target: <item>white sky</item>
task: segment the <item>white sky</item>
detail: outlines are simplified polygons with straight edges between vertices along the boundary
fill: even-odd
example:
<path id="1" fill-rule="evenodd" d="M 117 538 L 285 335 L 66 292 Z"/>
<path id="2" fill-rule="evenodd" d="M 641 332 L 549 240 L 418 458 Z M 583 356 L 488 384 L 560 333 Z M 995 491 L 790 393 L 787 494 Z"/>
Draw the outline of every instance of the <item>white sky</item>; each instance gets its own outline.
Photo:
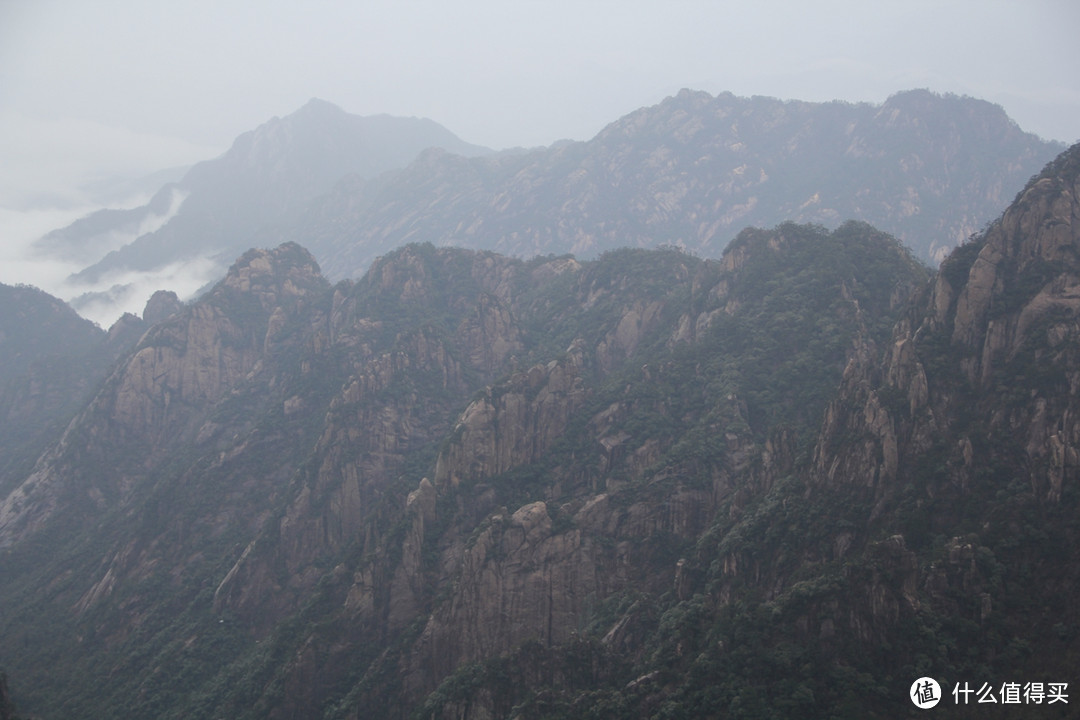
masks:
<path id="1" fill-rule="evenodd" d="M 1080 8 L 1077 0 L 783 1 L 620 0 L 610 1 L 421 0 L 329 2 L 202 0 L 0 0 L 0 281 L 13 282 L 6 260 L 28 235 L 51 229 L 61 207 L 65 220 L 89 207 L 80 186 L 97 177 L 137 175 L 216 156 L 238 135 L 317 96 L 355 113 L 430 117 L 468 141 L 493 147 L 546 145 L 561 138 L 588 139 L 608 123 L 641 106 L 654 104 L 682 88 L 807 100 L 883 101 L 894 92 L 919 87 L 974 96 L 1002 105 L 1023 129 L 1068 143 L 1080 139 Z"/>

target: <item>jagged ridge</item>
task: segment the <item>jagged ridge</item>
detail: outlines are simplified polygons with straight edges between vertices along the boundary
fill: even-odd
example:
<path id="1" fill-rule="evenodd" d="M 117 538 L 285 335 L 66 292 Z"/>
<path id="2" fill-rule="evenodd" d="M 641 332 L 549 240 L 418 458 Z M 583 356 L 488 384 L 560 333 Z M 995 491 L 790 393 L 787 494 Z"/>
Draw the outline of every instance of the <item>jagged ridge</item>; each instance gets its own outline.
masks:
<path id="1" fill-rule="evenodd" d="M 569 251 L 589 258 L 616 247 L 675 244 L 706 257 L 719 257 L 726 244 L 745 226 L 771 227 L 789 219 L 835 227 L 849 219 L 863 220 L 898 237 L 922 258 L 936 262 L 999 213 L 1013 192 L 1064 147 L 1022 133 L 1000 108 L 978 100 L 914 91 L 896 94 L 882 105 L 791 102 L 762 97 L 744 98 L 685 90 L 655 106 L 643 108 L 617 120 L 592 139 L 522 154 L 469 159 L 430 151 L 400 173 L 339 186 L 284 235 L 308 245 L 337 279 L 361 272 L 374 257 L 406 242 L 422 241 L 494 250 L 522 257 Z"/>
<path id="2" fill-rule="evenodd" d="M 360 282 L 327 287 L 309 254 L 294 245 L 246 254 L 207 298 L 164 320 L 146 334 L 37 468 L 21 494 L 6 499 L 7 570 L 42 589 L 57 572 L 69 578 L 47 606 L 50 623 L 72 639 L 91 633 L 104 647 L 129 648 L 131 661 L 73 652 L 69 674 L 92 678 L 98 665 L 121 680 L 101 705 L 116 712 L 257 715 L 311 711 L 341 701 L 344 713 L 375 708 L 399 715 L 420 704 L 447 674 L 536 638 L 556 650 L 585 624 L 636 656 L 651 621 L 635 613 L 606 628 L 594 609 L 641 592 L 658 599 L 675 583 L 681 599 L 695 588 L 677 560 L 718 515 L 746 505 L 790 467 L 806 420 L 827 398 L 820 388 L 791 401 L 808 373 L 836 382 L 851 339 L 862 331 L 880 335 L 880 315 L 897 312 L 897 288 L 916 286 L 925 272 L 895 241 L 856 223 L 834 233 L 796 225 L 745 234 L 722 262 L 706 262 L 675 251 L 621 251 L 585 265 L 567 257 L 524 262 L 490 254 L 412 245 L 378 261 Z M 46 669 L 39 654 L 58 643 L 39 624 L 42 610 L 5 597 L 14 609 L 3 629 L 20 667 Z M 24 678 L 31 706 L 50 707 L 48 673 Z M 150 676 L 139 669 L 137 647 L 154 647 Z M 386 686 L 364 681 L 394 667 L 404 671 Z M 801 337 L 801 346 L 777 343 L 753 352 L 759 339 Z M 147 646 L 137 627 L 156 628 Z"/>

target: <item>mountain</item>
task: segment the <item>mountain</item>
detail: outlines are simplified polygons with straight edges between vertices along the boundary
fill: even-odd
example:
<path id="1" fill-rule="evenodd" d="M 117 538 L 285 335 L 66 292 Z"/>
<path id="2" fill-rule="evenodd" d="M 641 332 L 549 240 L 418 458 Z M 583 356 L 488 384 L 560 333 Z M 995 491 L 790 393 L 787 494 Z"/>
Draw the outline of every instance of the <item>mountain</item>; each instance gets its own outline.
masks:
<path id="1" fill-rule="evenodd" d="M 669 248 L 612 250 L 591 261 L 552 255 L 523 260 L 483 251 L 410 244 L 376 260 L 361 279 L 329 284 L 311 253 L 294 243 L 244 253 L 210 292 L 186 307 L 159 298 L 157 320 L 94 387 L 73 417 L 0 501 L 0 663 L 18 711 L 37 717 L 440 718 L 902 717 L 918 713 L 908 694 L 917 677 L 940 680 L 946 714 L 971 717 L 952 691 L 990 684 L 1002 705 L 1013 684 L 1024 716 L 1065 717 L 1059 696 L 1080 651 L 1071 592 L 1078 579 L 1077 407 L 1080 144 L 1048 164 L 985 231 L 952 252 L 933 274 L 898 240 L 862 222 L 823 226 L 791 223 L 740 232 L 716 261 Z M 1041 683 L 1044 703 L 1031 705 L 1032 683 Z"/>
<path id="2" fill-rule="evenodd" d="M 919 90 L 896 94 L 881 105 L 784 101 L 763 97 L 743 98 L 685 90 L 655 106 L 640 109 L 616 121 L 588 142 L 566 143 L 529 153 L 468 159 L 431 151 L 402 171 L 367 181 L 348 180 L 317 201 L 301 220 L 265 240 L 295 239 L 313 252 L 334 280 L 359 274 L 372 259 L 410 241 L 493 250 L 521 257 L 568 252 L 590 257 L 616 247 L 674 244 L 705 257 L 717 257 L 743 226 L 771 227 L 788 220 L 835 227 L 847 219 L 863 220 L 899 238 L 925 260 L 935 263 L 992 219 L 1031 176 L 1064 148 L 1021 131 L 999 107 L 982 101 Z"/>
<path id="3" fill-rule="evenodd" d="M 486 149 L 463 142 L 440 125 L 426 119 L 352 115 L 327 102 L 314 99 L 289 116 L 274 119 L 238 137 L 223 156 L 194 165 L 179 182 L 164 185 L 146 206 L 129 210 L 103 210 L 45 236 L 36 244 L 41 253 L 87 262 L 88 266 L 68 280 L 74 294 L 80 287 L 92 294 L 77 301 L 80 306 L 92 301 L 96 293 L 118 282 L 123 290 L 132 273 L 147 273 L 180 263 L 210 260 L 196 267 L 204 283 L 218 278 L 230 260 L 252 245 L 250 239 L 258 228 L 294 217 L 304 209 L 310 200 L 329 191 L 344 176 L 370 177 L 405 165 L 424 149 L 438 146 L 466 156 L 487 153 Z"/>
<path id="4" fill-rule="evenodd" d="M 731 503 L 683 559 L 688 591 L 661 606 L 651 640 L 631 671 L 607 686 L 542 683 L 524 717 L 573 716 L 575 708 L 602 706 L 601 717 L 659 717 L 904 717 L 921 712 L 909 703 L 913 680 L 928 676 L 940 680 L 947 715 L 973 718 L 987 711 L 977 698 L 1021 705 L 1015 717 L 1066 717 L 1073 711 L 1038 695 L 1053 683 L 1067 696 L 1078 653 L 1073 588 L 1078 580 L 1077 403 L 1078 302 L 1080 146 L 1073 146 L 1028 183 L 1009 208 L 979 236 L 952 253 L 904 311 L 886 343 L 859 337 L 811 448 L 758 497 Z M 477 703 L 501 681 L 493 663 L 453 687 L 457 707 Z"/>
<path id="5" fill-rule="evenodd" d="M 168 286 L 187 298 L 206 289 L 223 274 L 226 264 L 249 247 L 297 242 L 311 251 L 332 281 L 360 276 L 374 259 L 412 241 L 489 250 L 520 257 L 571 252 L 586 259 L 617 247 L 677 245 L 704 257 L 719 257 L 727 243 L 745 226 L 770 227 L 789 220 L 834 228 L 849 218 L 865 221 L 897 237 L 932 264 L 994 217 L 1019 187 L 1064 147 L 1022 132 L 1000 107 L 978 100 L 917 90 L 896 94 L 881 105 L 803 102 L 686 91 L 617 120 L 588 142 L 562 142 L 545 149 L 496 152 L 466 144 L 430 120 L 355 116 L 315 99 L 296 112 L 241 135 L 222 157 L 193 166 L 179 182 L 165 184 L 144 207 L 99 211 L 39 240 L 38 251 L 84 267 L 68 279 L 62 293 L 79 311 L 108 325 L 123 307 L 134 312 L 155 289 Z"/>
<path id="6" fill-rule="evenodd" d="M 412 245 L 379 260 L 359 282 L 328 286 L 310 254 L 294 244 L 245 254 L 207 296 L 152 327 L 111 373 L 21 484 L 0 501 L 4 620 L 0 655 L 22 708 L 48 716 L 85 703 L 90 694 L 103 715 L 318 715 L 333 705 L 397 717 L 417 707 L 448 674 L 537 638 L 557 649 L 604 606 L 632 592 L 666 593 L 678 551 L 707 528 L 733 481 L 766 452 L 811 440 L 806 431 L 774 432 L 778 425 L 803 426 L 822 412 L 858 332 L 882 333 L 927 272 L 895 241 L 865 225 L 849 224 L 836 231 L 793 225 L 742 234 L 721 262 L 699 260 L 676 251 L 623 250 L 586 264 L 565 256 L 524 261 L 465 250 Z M 402 673 L 387 684 L 374 680 L 400 664 Z"/>

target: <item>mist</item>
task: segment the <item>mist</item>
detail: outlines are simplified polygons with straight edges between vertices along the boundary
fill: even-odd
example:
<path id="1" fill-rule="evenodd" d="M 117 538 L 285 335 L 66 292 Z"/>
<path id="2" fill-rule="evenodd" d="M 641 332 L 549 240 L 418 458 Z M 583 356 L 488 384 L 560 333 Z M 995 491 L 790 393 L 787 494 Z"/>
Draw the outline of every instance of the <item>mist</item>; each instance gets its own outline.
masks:
<path id="1" fill-rule="evenodd" d="M 180 263 L 173 263 L 154 271 L 135 271 L 106 274 L 99 282 L 83 286 L 84 292 L 68 298 L 68 302 L 79 314 L 104 328 L 108 327 L 125 313 L 141 316 L 147 300 L 156 290 L 173 290 L 181 300 L 189 300 L 199 291 L 217 279 L 221 274 L 220 264 L 208 257 L 200 257 Z M 70 295 L 72 286 L 65 284 L 66 292 Z"/>

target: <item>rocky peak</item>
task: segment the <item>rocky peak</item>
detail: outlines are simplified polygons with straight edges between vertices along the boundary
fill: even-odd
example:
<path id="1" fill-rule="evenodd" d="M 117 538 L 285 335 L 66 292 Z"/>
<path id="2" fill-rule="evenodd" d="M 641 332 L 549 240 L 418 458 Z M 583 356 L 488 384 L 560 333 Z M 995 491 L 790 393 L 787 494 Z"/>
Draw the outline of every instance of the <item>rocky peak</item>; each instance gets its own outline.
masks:
<path id="1" fill-rule="evenodd" d="M 977 351 L 987 339 L 987 334 L 1001 329 L 1005 316 L 1011 317 L 1019 329 L 1028 326 L 1035 317 L 1056 308 L 1074 311 L 1079 307 L 1080 241 L 1080 186 L 1077 179 L 1080 166 L 1080 145 L 1076 145 L 1052 163 L 1021 192 L 1014 203 L 974 246 L 965 250 L 967 258 L 977 252 L 965 278 L 960 267 L 951 274 L 964 280 L 961 288 L 939 287 L 950 280 L 943 276 L 937 289 L 939 295 L 958 290 L 952 336 L 955 342 Z M 983 355 L 1001 350 L 1002 338 L 991 338 L 992 347 L 984 348 Z"/>
<path id="2" fill-rule="evenodd" d="M 331 102 L 313 97 L 299 109 L 291 115 L 294 117 L 331 117 L 344 115 L 345 113 L 340 107 Z"/>
<path id="3" fill-rule="evenodd" d="M 128 491 L 151 474 L 170 449 L 197 436 L 208 437 L 221 429 L 205 415 L 242 383 L 256 380 L 256 370 L 266 370 L 260 380 L 272 381 L 276 367 L 274 353 L 287 342 L 282 331 L 296 321 L 310 295 L 324 296 L 329 287 L 312 256 L 298 245 L 288 243 L 272 250 L 250 250 L 234 264 L 225 278 L 207 296 L 183 310 L 172 293 L 158 293 L 147 306 L 146 317 L 159 321 L 143 334 L 147 322 L 130 314 L 114 325 L 110 345 L 142 337 L 71 424 L 67 432 L 79 437 L 89 427 L 96 427 L 93 440 L 81 446 L 63 439 L 39 460 L 35 471 L 0 508 L 0 543 L 15 535 L 32 533 L 54 512 L 56 497 L 87 494 L 99 509 L 125 502 Z M 117 458 L 132 446 L 139 448 L 129 464 Z M 263 387 L 262 398 L 271 395 Z M 110 473 L 98 472 L 108 466 Z"/>
<path id="4" fill-rule="evenodd" d="M 378 297 L 378 303 L 394 302 L 409 305 L 426 305 L 434 307 L 450 302 L 460 304 L 466 298 L 452 296 L 466 288 L 475 292 L 489 294 L 502 303 L 510 303 L 513 294 L 511 290 L 521 265 L 510 258 L 489 252 L 464 250 L 459 248 L 437 248 L 424 242 L 407 245 L 375 260 L 359 284 L 362 292 Z M 475 300 L 475 296 L 469 296 L 468 302 Z"/>
<path id="5" fill-rule="evenodd" d="M 966 96 L 959 96 L 949 93 L 943 95 L 924 89 L 916 89 L 897 93 L 889 97 L 882 105 L 875 117 L 887 127 L 905 127 L 913 130 L 932 131 L 973 132 L 981 136 L 1016 133 L 1019 127 L 1010 119 L 1002 107 L 984 100 Z"/>
<path id="6" fill-rule="evenodd" d="M 143 320 L 150 324 L 155 324 L 170 317 L 180 311 L 183 306 L 175 292 L 171 291 L 159 290 L 154 293 L 147 302 L 142 315 Z"/>
<path id="7" fill-rule="evenodd" d="M 715 99 L 709 93 L 682 88 L 676 95 L 665 99 L 657 105 L 641 108 L 608 125 L 596 138 L 594 142 L 603 143 L 655 133 L 661 128 L 668 130 L 676 129 L 688 121 L 700 123 L 700 119 L 694 117 L 706 111 L 713 105 L 728 102 L 735 99 L 731 94 L 724 94 Z"/>
<path id="8" fill-rule="evenodd" d="M 742 268 L 752 256 L 770 253 L 781 253 L 790 248 L 792 244 L 800 242 L 803 234 L 799 232 L 785 232 L 786 229 L 798 229 L 795 225 L 789 223 L 780 226 L 774 230 L 766 230 L 758 228 L 746 228 L 726 247 L 721 260 L 722 266 L 725 271 L 734 272 Z"/>
<path id="9" fill-rule="evenodd" d="M 286 243 L 272 250 L 256 249 L 248 251 L 230 268 L 225 278 L 214 292 L 215 296 L 227 292 L 249 293 L 258 297 L 265 309 L 271 310 L 278 304 L 326 289 L 328 284 L 321 274 L 318 264 L 308 251 L 294 243 Z"/>
<path id="10" fill-rule="evenodd" d="M 278 164 L 286 153 L 292 152 L 308 144 L 313 135 L 325 134 L 324 142 L 347 132 L 348 114 L 332 103 L 313 98 L 300 109 L 284 117 L 274 117 L 253 130 L 238 136 L 228 154 L 232 162 L 253 167 L 265 167 Z"/>

